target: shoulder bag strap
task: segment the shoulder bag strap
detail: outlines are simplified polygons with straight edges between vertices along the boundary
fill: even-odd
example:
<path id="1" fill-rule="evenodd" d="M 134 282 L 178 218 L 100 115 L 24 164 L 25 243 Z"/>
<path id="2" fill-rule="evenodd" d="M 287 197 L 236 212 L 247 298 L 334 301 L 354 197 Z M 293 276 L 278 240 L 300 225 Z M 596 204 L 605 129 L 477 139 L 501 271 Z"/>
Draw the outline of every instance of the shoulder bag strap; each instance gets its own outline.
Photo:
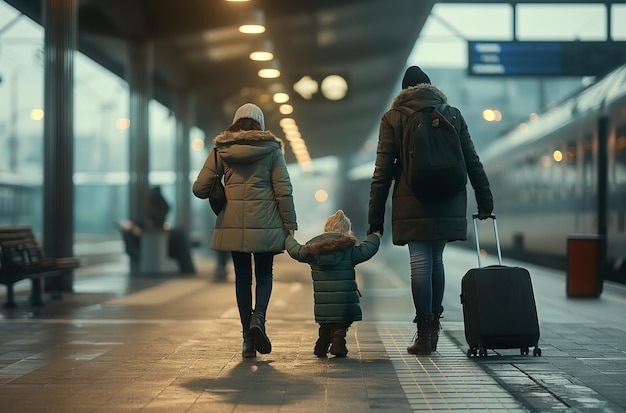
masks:
<path id="1" fill-rule="evenodd" d="M 217 155 L 218 150 L 217 147 L 214 147 L 213 152 L 214 150 L 214 156 L 216 172 L 215 173 L 216 176 L 221 177 L 221 176 L 223 172 L 224 171 L 220 172 L 220 169 L 218 161 L 218 153 Z"/>

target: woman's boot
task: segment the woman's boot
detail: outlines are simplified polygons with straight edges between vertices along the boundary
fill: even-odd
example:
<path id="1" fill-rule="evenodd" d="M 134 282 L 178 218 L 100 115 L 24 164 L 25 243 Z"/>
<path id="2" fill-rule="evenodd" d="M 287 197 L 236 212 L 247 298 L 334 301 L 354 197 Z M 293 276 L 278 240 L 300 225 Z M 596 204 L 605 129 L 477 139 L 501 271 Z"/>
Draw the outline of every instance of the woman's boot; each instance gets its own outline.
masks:
<path id="1" fill-rule="evenodd" d="M 345 338 L 347 334 L 348 326 L 342 322 L 337 324 L 332 324 L 331 346 L 329 352 L 333 355 L 337 357 L 346 357 L 348 350 L 346 346 L 346 342 Z"/>
<path id="2" fill-rule="evenodd" d="M 243 333 L 242 356 L 244 358 L 249 358 L 256 357 L 256 353 L 255 349 L 254 340 L 249 331 L 244 331 Z"/>
<path id="3" fill-rule="evenodd" d="M 252 319 L 250 327 L 250 333 L 254 342 L 255 348 L 259 353 L 264 354 L 269 354 L 271 351 L 271 344 L 270 340 L 266 334 L 265 329 L 265 316 L 260 314 L 255 313 L 252 315 Z"/>
<path id="4" fill-rule="evenodd" d="M 407 351 L 411 354 L 422 355 L 431 355 L 431 322 L 430 318 L 421 318 L 417 320 L 417 331 L 414 337 L 414 342 L 411 346 L 407 347 Z"/>
<path id="5" fill-rule="evenodd" d="M 322 323 L 324 324 L 320 324 L 319 331 L 319 337 L 315 344 L 314 354 L 319 357 L 326 357 L 327 353 L 328 353 L 331 342 L 331 332 L 332 332 L 330 324 Z"/>
<path id="6" fill-rule="evenodd" d="M 440 325 L 439 319 L 443 317 L 439 314 L 434 313 L 433 318 L 431 325 L 430 339 L 431 347 L 431 351 L 436 351 L 437 349 L 438 340 L 441 328 L 441 323 Z"/>

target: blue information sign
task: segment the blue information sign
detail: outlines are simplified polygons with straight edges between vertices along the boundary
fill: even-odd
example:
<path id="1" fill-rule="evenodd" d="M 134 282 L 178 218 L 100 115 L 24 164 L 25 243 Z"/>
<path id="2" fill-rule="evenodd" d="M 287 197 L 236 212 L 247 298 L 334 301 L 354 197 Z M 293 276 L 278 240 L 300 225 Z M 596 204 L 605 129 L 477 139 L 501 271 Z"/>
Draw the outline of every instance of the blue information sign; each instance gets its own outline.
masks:
<path id="1" fill-rule="evenodd" d="M 562 48 L 560 43 L 556 42 L 469 42 L 468 66 L 470 75 L 559 75 L 563 73 L 562 62 Z"/>
<path id="2" fill-rule="evenodd" d="M 468 75 L 484 76 L 576 76 L 601 75 L 609 72 L 626 61 L 626 42 L 587 42 L 581 41 L 563 42 L 489 41 L 469 41 L 468 46 Z"/>

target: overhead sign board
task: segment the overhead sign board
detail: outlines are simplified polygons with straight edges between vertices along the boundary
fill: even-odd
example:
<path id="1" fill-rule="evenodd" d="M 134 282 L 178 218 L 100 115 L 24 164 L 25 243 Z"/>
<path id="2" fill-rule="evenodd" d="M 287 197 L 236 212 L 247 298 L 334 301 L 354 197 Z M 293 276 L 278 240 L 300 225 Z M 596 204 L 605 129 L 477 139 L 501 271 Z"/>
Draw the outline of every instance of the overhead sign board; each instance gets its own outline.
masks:
<path id="1" fill-rule="evenodd" d="M 626 42 L 532 42 L 510 41 L 501 42 L 495 41 L 468 41 L 468 74 L 479 76 L 584 76 L 603 75 L 626 62 Z"/>

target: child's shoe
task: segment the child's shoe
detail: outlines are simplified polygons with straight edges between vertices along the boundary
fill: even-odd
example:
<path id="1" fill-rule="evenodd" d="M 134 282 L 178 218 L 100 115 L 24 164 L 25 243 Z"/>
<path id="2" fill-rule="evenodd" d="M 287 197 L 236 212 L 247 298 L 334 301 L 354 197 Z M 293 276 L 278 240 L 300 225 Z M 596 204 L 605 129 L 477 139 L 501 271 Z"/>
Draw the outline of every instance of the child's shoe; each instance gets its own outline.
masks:
<path id="1" fill-rule="evenodd" d="M 331 341 L 330 354 L 331 354 L 337 357 L 347 357 L 348 350 L 346 346 L 346 342 L 345 338 L 347 334 L 347 327 L 342 324 L 340 325 L 334 325 L 332 331 Z"/>
<path id="2" fill-rule="evenodd" d="M 326 357 L 329 350 L 329 347 L 331 343 L 331 324 L 320 324 L 319 331 L 319 337 L 315 344 L 314 353 L 317 357 Z"/>

